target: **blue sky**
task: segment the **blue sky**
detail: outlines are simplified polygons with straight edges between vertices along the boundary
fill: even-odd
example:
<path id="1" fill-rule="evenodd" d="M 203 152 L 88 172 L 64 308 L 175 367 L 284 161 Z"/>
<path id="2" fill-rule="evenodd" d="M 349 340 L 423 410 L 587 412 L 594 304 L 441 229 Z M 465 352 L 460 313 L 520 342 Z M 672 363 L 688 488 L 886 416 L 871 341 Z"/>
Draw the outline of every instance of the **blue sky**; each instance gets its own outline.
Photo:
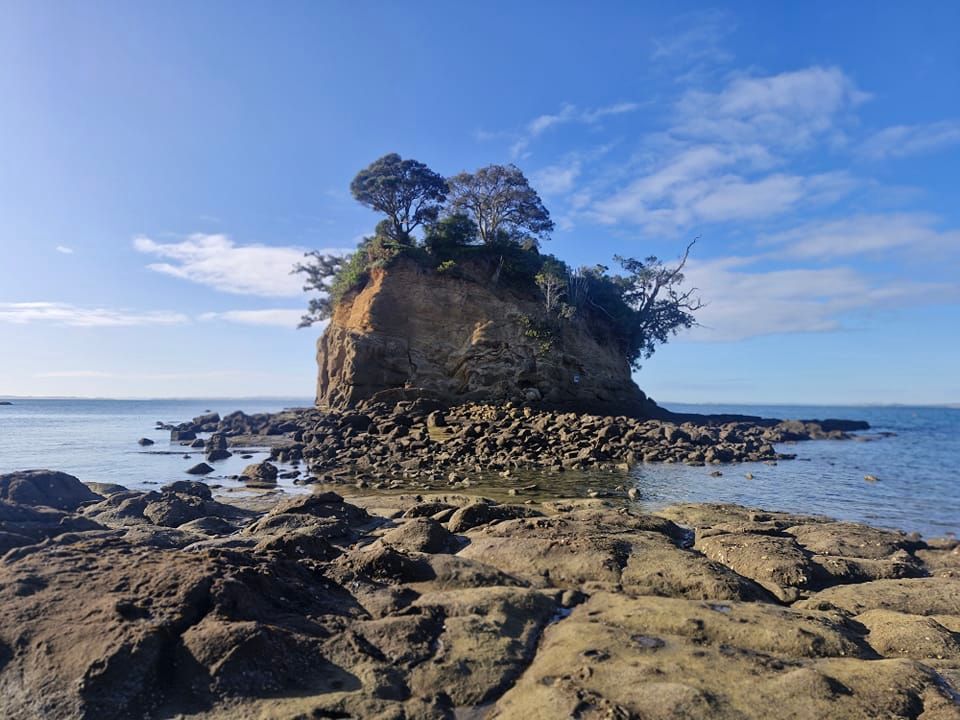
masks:
<path id="1" fill-rule="evenodd" d="M 659 350 L 635 378 L 655 398 L 666 401 L 866 403 L 960 402 L 960 174 L 960 3 L 735 3 L 729 4 L 553 3 L 548 13 L 535 3 L 482 3 L 0 2 L 0 394 L 179 396 L 312 395 L 316 330 L 293 329 L 306 298 L 286 269 L 307 248 L 350 248 L 377 220 L 348 197 L 354 172 L 387 151 L 417 158 L 443 174 L 513 161 L 534 181 L 559 225 L 547 249 L 574 264 L 609 263 L 613 254 L 676 257 L 690 238 L 700 236 L 687 276 L 708 303 L 699 327 Z"/>

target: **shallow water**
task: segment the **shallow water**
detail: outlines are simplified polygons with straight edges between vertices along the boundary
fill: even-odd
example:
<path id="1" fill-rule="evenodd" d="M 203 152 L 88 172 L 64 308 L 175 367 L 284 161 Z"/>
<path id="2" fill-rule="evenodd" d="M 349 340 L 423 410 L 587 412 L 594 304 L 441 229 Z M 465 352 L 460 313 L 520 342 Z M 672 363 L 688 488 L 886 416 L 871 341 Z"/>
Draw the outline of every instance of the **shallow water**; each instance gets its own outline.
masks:
<path id="1" fill-rule="evenodd" d="M 661 464 L 640 465 L 629 473 L 520 473 L 506 480 L 496 475 L 475 478 L 479 492 L 505 498 L 507 488 L 535 482 L 537 489 L 517 496 L 516 502 L 532 497 L 584 496 L 589 490 L 609 490 L 636 485 L 642 506 L 651 509 L 675 502 L 734 502 L 774 509 L 816 513 L 918 532 L 928 536 L 960 531 L 960 479 L 960 409 L 912 408 L 667 405 L 670 409 L 684 412 L 737 413 L 790 418 L 836 417 L 867 420 L 873 429 L 858 442 L 819 441 L 780 446 L 778 451 L 798 453 L 798 459 L 771 466 L 760 463 L 722 466 L 720 478 L 709 475 L 716 468 Z M 268 412 L 310 404 L 310 398 L 249 400 L 15 400 L 13 406 L 0 406 L 0 472 L 40 467 L 64 470 L 86 481 L 113 482 L 132 488 L 152 488 L 175 479 L 188 478 L 184 470 L 203 459 L 202 452 L 169 443 L 169 432 L 154 430 L 155 421 L 180 422 L 210 410 L 225 414 L 240 408 L 249 413 Z M 239 473 L 246 464 L 265 458 L 261 450 L 248 460 L 237 455 L 216 465 L 217 470 L 205 480 L 229 488 L 242 487 L 225 476 Z M 135 442 L 142 436 L 156 440 L 154 447 L 142 448 Z M 303 491 L 290 480 L 279 483 L 287 490 Z M 895 436 L 868 440 L 878 432 L 895 432 Z M 879 482 L 865 482 L 864 475 L 875 475 Z"/>

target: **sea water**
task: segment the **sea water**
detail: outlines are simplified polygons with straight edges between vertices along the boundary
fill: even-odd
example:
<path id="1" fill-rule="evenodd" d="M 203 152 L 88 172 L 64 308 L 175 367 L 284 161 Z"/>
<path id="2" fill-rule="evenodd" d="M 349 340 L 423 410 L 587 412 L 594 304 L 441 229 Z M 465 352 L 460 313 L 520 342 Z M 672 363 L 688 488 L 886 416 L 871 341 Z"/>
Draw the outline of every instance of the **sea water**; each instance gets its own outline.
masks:
<path id="1" fill-rule="evenodd" d="M 759 463 L 698 467 L 675 464 L 642 464 L 625 476 L 577 475 L 533 477 L 543 489 L 563 485 L 563 492 L 584 493 L 594 486 L 637 486 L 641 508 L 654 509 L 673 502 L 734 502 L 768 509 L 815 513 L 936 536 L 960 531 L 960 409 L 917 407 L 813 407 L 664 404 L 669 409 L 681 412 L 744 414 L 796 419 L 835 418 L 866 420 L 872 428 L 851 441 L 811 441 L 777 446 L 780 452 L 797 453 L 797 459 L 770 465 Z M 170 480 L 191 478 L 184 470 L 203 459 L 202 452 L 169 442 L 169 432 L 155 429 L 156 421 L 181 422 L 211 410 L 223 414 L 239 409 L 250 414 L 310 405 L 310 398 L 277 398 L 273 399 L 102 400 L 14 399 L 11 406 L 0 406 L 0 473 L 29 468 L 49 468 L 71 473 L 82 480 L 117 483 L 132 489 L 154 489 Z M 267 458 L 267 451 L 255 449 L 215 464 L 216 472 L 204 479 L 210 483 L 238 487 L 228 476 L 238 474 L 246 464 Z M 156 445 L 141 448 L 136 441 L 143 436 L 154 440 Z M 288 491 L 303 491 L 291 481 L 280 481 Z"/>

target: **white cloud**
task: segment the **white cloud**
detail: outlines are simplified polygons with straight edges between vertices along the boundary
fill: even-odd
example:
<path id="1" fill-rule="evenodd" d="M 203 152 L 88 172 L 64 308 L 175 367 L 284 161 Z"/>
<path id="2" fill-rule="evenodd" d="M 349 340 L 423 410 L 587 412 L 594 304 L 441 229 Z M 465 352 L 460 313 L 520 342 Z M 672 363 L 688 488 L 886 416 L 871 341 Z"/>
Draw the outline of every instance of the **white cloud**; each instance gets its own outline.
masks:
<path id="1" fill-rule="evenodd" d="M 805 259 L 825 259 L 882 252 L 890 249 L 903 248 L 913 251 L 929 250 L 960 251 L 960 230 L 937 230 L 938 217 L 922 213 L 899 213 L 895 214 L 868 214 L 839 219 L 811 222 L 790 230 L 761 238 L 761 244 L 776 246 L 787 256 Z"/>
<path id="2" fill-rule="evenodd" d="M 574 188 L 574 183 L 581 171 L 581 164 L 578 159 L 568 163 L 552 165 L 533 173 L 532 180 L 539 193 L 545 195 L 558 195 L 570 192 Z"/>
<path id="3" fill-rule="evenodd" d="M 136 312 L 103 308 L 84 308 L 65 303 L 49 302 L 18 302 L 14 303 L 0 303 L 0 321 L 15 324 L 47 323 L 77 327 L 118 327 L 148 325 L 174 325 L 189 322 L 189 318 L 184 314 L 168 311 Z"/>
<path id="4" fill-rule="evenodd" d="M 678 156 L 660 170 L 640 178 L 608 198 L 595 202 L 588 214 L 605 225 L 625 221 L 641 225 L 649 232 L 668 235 L 697 224 L 760 219 L 780 215 L 802 204 L 829 202 L 850 191 L 855 185 L 855 180 L 845 173 L 826 173 L 810 176 L 791 175 L 778 173 L 751 180 L 735 173 L 718 172 L 726 164 L 732 163 L 732 158 L 716 148 L 701 145 Z"/>
<path id="5" fill-rule="evenodd" d="M 814 142 L 829 142 L 852 109 L 867 98 L 839 69 L 816 67 L 764 77 L 735 77 L 717 92 L 689 91 L 677 103 L 672 124 L 661 134 L 648 135 L 646 163 L 632 170 L 625 184 L 593 194 L 592 204 L 580 211 L 604 224 L 636 223 L 650 233 L 671 235 L 697 224 L 770 218 L 810 205 L 833 202 L 852 190 L 858 182 L 845 171 L 808 174 L 772 170 L 783 165 L 790 154 L 809 149 Z"/>
<path id="6" fill-rule="evenodd" d="M 732 79 L 720 92 L 690 91 L 683 96 L 677 106 L 680 121 L 671 131 L 675 136 L 714 142 L 761 144 L 770 148 L 796 150 L 808 147 L 819 137 L 833 130 L 844 115 L 869 98 L 838 68 L 811 67 L 801 70 L 763 77 L 744 76 Z"/>
<path id="7" fill-rule="evenodd" d="M 862 156 L 877 160 L 889 157 L 902 157 L 920 154 L 955 145 L 960 144 L 960 121 L 942 121 L 926 124 L 891 126 L 875 133 L 864 141 L 856 152 Z"/>
<path id="8" fill-rule="evenodd" d="M 302 277 L 290 274 L 294 264 L 303 260 L 304 250 L 296 247 L 270 246 L 254 244 L 238 245 L 226 235 L 193 234 L 183 241 L 172 243 L 160 243 L 143 236 L 135 238 L 134 246 L 138 251 L 171 261 L 147 265 L 151 270 L 211 287 L 222 292 L 269 297 L 296 297 L 302 294 Z M 321 252 L 338 252 L 325 249 Z"/>
<path id="9" fill-rule="evenodd" d="M 526 157 L 529 153 L 527 151 L 531 142 L 547 130 L 560 125 L 574 123 L 585 125 L 594 125 L 604 118 L 633 112 L 641 107 L 639 103 L 631 102 L 621 102 L 594 108 L 581 109 L 571 104 L 564 104 L 557 113 L 540 115 L 527 123 L 523 131 L 514 137 L 514 141 L 510 148 L 510 154 L 512 158 Z M 500 134 L 481 131 L 477 133 L 478 139 L 493 139 Z"/>
<path id="10" fill-rule="evenodd" d="M 760 258 L 731 257 L 690 263 L 685 271 L 687 283 L 696 288 L 708 304 L 696 315 L 702 327 L 694 328 L 684 335 L 686 339 L 700 341 L 737 341 L 753 337 L 776 334 L 835 331 L 842 329 L 849 314 L 902 305 L 956 299 L 958 289 L 948 284 L 896 282 L 884 284 L 872 282 L 851 268 L 787 269 L 757 270 L 752 267 Z"/>
<path id="11" fill-rule="evenodd" d="M 74 250 L 67 246 L 61 245 L 57 245 L 55 248 L 56 251 L 62 254 L 73 254 Z"/>
<path id="12" fill-rule="evenodd" d="M 274 326 L 292 328 L 296 328 L 305 312 L 305 308 L 298 308 L 294 309 L 276 309 L 240 310 L 205 313 L 198 318 L 204 321 L 221 320 L 233 323 L 262 326 Z"/>

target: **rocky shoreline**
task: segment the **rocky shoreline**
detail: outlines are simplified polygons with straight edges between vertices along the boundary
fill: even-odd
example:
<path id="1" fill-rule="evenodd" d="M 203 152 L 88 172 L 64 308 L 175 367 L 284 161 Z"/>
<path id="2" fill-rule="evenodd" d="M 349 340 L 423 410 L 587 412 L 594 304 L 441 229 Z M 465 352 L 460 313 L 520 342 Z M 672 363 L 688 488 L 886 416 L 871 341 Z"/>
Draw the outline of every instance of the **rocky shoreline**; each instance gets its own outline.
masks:
<path id="1" fill-rule="evenodd" d="M 327 491 L 294 496 L 273 492 L 226 503 L 200 481 L 178 481 L 152 493 L 102 487 L 103 496 L 63 472 L 29 471 L 0 477 L 0 709 L 6 718 L 391 718 L 860 718 L 960 719 L 960 544 L 816 517 L 719 505 L 679 505 L 651 514 L 621 503 L 584 499 L 512 505 L 462 493 L 340 496 Z"/>
<path id="2" fill-rule="evenodd" d="M 296 483 L 353 483 L 363 488 L 459 489 L 471 487 L 471 476 L 494 473 L 508 480 L 518 470 L 558 473 L 593 469 L 623 471 L 640 462 L 680 463 L 701 466 L 751 461 L 773 463 L 796 456 L 775 450 L 774 444 L 819 439 L 850 439 L 850 432 L 869 429 L 866 422 L 840 420 L 770 420 L 754 417 L 681 415 L 665 419 L 641 419 L 624 416 L 597 416 L 554 411 L 516 403 L 497 405 L 467 403 L 451 406 L 426 398 L 388 402 L 370 402 L 355 410 L 340 411 L 311 408 L 272 414 L 247 415 L 239 411 L 226 416 L 204 415 L 182 424 L 157 424 L 170 432 L 172 441 L 204 449 L 209 463 L 229 456 L 228 446 L 270 445 L 271 459 L 305 468 L 296 474 Z M 203 433 L 213 433 L 206 441 L 198 436 Z"/>

